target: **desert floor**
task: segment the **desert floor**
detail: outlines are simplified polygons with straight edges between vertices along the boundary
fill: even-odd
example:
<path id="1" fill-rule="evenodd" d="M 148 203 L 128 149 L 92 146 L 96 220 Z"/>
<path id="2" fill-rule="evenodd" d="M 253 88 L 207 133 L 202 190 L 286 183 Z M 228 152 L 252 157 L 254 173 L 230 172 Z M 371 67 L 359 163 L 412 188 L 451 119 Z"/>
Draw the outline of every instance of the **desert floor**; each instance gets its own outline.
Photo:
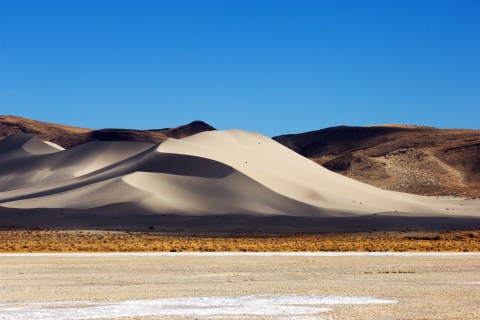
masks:
<path id="1" fill-rule="evenodd" d="M 480 253 L 345 253 L 333 252 L 328 253 L 66 253 L 44 254 L 0 254 L 0 319 L 112 319 L 120 317 L 127 319 L 305 319 L 478 319 L 480 295 Z"/>

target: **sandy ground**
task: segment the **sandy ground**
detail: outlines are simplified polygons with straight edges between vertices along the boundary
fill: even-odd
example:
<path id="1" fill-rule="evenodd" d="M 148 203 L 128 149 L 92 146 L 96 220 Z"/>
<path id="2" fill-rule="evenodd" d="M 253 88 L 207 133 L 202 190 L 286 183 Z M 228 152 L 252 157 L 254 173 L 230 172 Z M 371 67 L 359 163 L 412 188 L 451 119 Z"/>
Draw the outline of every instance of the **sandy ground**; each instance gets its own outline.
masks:
<path id="1" fill-rule="evenodd" d="M 318 253 L 314 254 L 274 253 L 183 253 L 116 254 L 0 254 L 0 319 L 92 319 L 107 315 L 109 319 L 126 315 L 133 319 L 353 319 L 478 319 L 480 296 L 480 254 L 476 253 L 374 253 Z M 221 304 L 230 304 L 229 315 L 222 316 Z M 70 301 L 68 305 L 50 303 Z"/>

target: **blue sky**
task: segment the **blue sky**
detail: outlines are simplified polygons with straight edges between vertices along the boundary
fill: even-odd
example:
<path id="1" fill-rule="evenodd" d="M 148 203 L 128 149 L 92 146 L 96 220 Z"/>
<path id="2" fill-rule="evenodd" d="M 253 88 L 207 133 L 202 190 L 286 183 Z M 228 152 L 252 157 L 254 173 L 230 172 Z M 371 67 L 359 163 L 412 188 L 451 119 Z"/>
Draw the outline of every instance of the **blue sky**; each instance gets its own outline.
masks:
<path id="1" fill-rule="evenodd" d="M 147 129 L 178 126 L 199 118 L 220 129 L 238 128 L 260 132 L 269 136 L 313 130 L 336 125 L 368 125 L 384 123 L 399 123 L 480 129 L 480 0 L 339 1 L 228 1 L 176 0 L 168 1 L 74 0 L 50 1 L 0 0 L 0 114 L 11 114 L 47 121 L 93 128 L 117 127 Z"/>

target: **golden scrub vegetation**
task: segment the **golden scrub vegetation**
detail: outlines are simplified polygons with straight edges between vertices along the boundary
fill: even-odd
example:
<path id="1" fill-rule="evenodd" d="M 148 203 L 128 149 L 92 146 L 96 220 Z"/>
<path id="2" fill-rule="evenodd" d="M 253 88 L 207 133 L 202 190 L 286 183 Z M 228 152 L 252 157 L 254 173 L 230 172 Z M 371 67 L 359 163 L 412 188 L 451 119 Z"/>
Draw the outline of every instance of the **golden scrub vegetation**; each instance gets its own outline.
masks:
<path id="1" fill-rule="evenodd" d="M 221 235 L 167 235 L 150 232 L 87 231 L 19 230 L 0 230 L 0 252 L 174 252 L 190 251 L 201 252 L 261 252 L 276 251 L 280 252 L 351 251 L 376 251 L 380 252 L 391 251 L 397 252 L 406 251 L 480 251 L 480 230 L 472 231 L 453 231 L 443 232 L 421 231 L 350 233 L 346 234 L 306 234 L 284 235 L 243 235 L 226 237 Z"/>

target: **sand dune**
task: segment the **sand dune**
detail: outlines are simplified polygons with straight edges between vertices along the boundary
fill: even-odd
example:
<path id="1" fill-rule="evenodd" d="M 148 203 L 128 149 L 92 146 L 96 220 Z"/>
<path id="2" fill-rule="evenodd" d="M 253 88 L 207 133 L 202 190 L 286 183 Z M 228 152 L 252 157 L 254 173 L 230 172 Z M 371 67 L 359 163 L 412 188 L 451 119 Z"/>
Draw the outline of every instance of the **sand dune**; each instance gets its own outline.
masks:
<path id="1" fill-rule="evenodd" d="M 402 193 L 385 191 L 340 175 L 333 173 L 262 135 L 238 130 L 239 131 L 205 132 L 179 140 L 169 139 L 158 147 L 159 151 L 194 155 L 214 159 L 229 165 L 276 192 L 286 196 L 314 206 L 345 212 L 382 212 L 386 211 L 419 212 L 435 212 L 445 210 L 444 203 L 440 201 L 432 201 L 433 198 L 410 195 Z"/>
<path id="2" fill-rule="evenodd" d="M 0 190 L 3 191 L 37 185 L 42 185 L 48 182 L 54 182 L 84 175 L 138 154 L 153 146 L 147 143 L 131 142 L 108 142 L 96 141 L 66 150 L 50 142 L 41 141 L 26 134 L 18 134 L 0 141 Z"/>
<path id="3" fill-rule="evenodd" d="M 135 220 L 135 216 L 173 215 L 204 217 L 219 215 L 306 217 L 312 218 L 345 217 L 355 218 L 375 214 L 403 217 L 401 226 L 405 225 L 405 217 L 421 217 L 468 218 L 478 225 L 480 202 L 475 200 L 453 199 L 438 199 L 382 190 L 342 176 L 327 170 L 270 139 L 259 134 L 238 130 L 204 132 L 182 139 L 169 139 L 158 145 L 135 142 L 92 142 L 66 150 L 24 134 L 9 137 L 0 142 L 0 208 L 0 220 L 9 213 L 8 221 L 12 224 L 12 212 L 17 210 L 20 224 L 22 210 L 28 210 L 30 220 L 37 211 L 39 220 L 46 217 L 45 210 L 54 210 L 57 217 L 63 214 L 63 222 L 74 210 L 76 219 L 83 213 L 87 224 L 96 225 L 96 217 L 112 216 L 117 220 L 122 216 Z"/>
<path id="4" fill-rule="evenodd" d="M 422 195 L 468 197 L 480 198 L 480 170 L 478 152 L 478 146 L 480 142 L 480 131 L 464 129 L 442 129 L 430 127 L 399 124 L 388 124 L 365 127 L 338 126 L 304 133 L 283 135 L 272 138 L 296 152 L 337 173 L 383 189 Z M 19 133 L 29 133 L 41 140 L 46 140 L 68 149 L 94 141 L 126 141 L 158 144 L 169 138 L 179 139 L 205 131 L 216 130 L 201 120 L 173 128 L 146 130 L 139 130 L 123 128 L 94 130 L 38 121 L 14 116 L 0 116 L 0 139 Z"/>
<path id="5" fill-rule="evenodd" d="M 55 147 L 48 143 L 39 140 L 34 138 L 30 135 L 26 134 L 15 134 L 17 135 L 10 136 L 0 141 L 0 153 L 1 155 L 0 160 L 2 163 L 16 159 L 26 158 L 31 156 L 45 154 L 49 154 L 60 151 L 57 146 Z"/>

